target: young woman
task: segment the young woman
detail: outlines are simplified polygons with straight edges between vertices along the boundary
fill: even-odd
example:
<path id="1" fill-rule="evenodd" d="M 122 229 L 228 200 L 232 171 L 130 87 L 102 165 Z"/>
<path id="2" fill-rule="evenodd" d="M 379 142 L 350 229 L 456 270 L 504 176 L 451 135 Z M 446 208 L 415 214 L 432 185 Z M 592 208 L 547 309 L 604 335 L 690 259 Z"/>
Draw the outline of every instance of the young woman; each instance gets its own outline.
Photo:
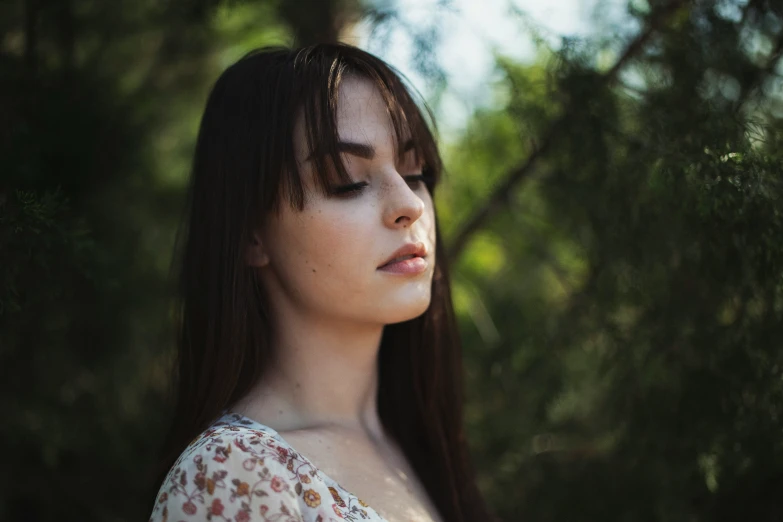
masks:
<path id="1" fill-rule="evenodd" d="M 150 520 L 315 521 L 344 520 L 484 522 L 491 519 L 476 486 L 462 425 L 461 353 L 449 290 L 449 278 L 432 198 L 442 172 L 439 154 L 429 126 L 396 72 L 375 56 L 343 43 L 293 49 L 267 48 L 251 52 L 225 71 L 210 94 L 199 132 L 186 215 L 178 250 L 179 284 L 177 403 L 161 471 L 162 480 Z"/>

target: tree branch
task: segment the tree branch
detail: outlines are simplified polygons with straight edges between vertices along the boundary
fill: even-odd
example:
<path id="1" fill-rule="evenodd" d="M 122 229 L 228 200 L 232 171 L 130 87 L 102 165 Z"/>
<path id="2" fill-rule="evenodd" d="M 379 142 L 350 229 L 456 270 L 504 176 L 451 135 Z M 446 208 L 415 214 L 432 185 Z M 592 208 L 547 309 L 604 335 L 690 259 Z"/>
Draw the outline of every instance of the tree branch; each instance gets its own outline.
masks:
<path id="1" fill-rule="evenodd" d="M 504 202 L 509 196 L 510 191 L 519 183 L 530 176 L 534 167 L 539 160 L 562 134 L 560 130 L 568 125 L 575 112 L 575 107 L 572 102 L 561 117 L 553 122 L 543 139 L 539 140 L 539 146 L 533 150 L 524 163 L 511 171 L 489 197 L 485 204 L 479 208 L 475 212 L 456 235 L 448 252 L 447 256 L 452 262 L 456 260 L 474 233 L 478 231 L 491 216 L 504 206 Z M 688 3 L 688 0 L 673 0 L 650 16 L 646 29 L 639 34 L 628 46 L 612 68 L 603 74 L 602 80 L 604 85 L 610 85 L 616 78 L 620 70 L 639 53 L 647 42 L 671 14 Z"/>

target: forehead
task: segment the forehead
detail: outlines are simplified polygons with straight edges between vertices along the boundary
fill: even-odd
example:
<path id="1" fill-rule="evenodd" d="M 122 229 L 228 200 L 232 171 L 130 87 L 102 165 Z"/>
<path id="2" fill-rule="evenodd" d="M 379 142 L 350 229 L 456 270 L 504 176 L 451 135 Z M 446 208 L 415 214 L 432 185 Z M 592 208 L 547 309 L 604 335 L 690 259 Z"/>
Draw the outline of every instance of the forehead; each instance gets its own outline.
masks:
<path id="1" fill-rule="evenodd" d="M 349 75 L 343 78 L 338 88 L 335 113 L 339 141 L 370 145 L 379 154 L 391 154 L 395 138 L 393 124 L 385 101 L 379 89 L 369 80 L 361 77 Z M 311 151 L 307 147 L 304 124 L 304 110 L 299 108 L 294 129 L 294 143 L 298 161 L 304 164 Z M 410 134 L 409 129 L 403 129 L 403 144 L 408 141 Z M 319 145 L 314 143 L 314 148 Z"/>
<path id="2" fill-rule="evenodd" d="M 338 92 L 338 100 L 336 113 L 340 138 L 352 141 L 358 141 L 362 138 L 371 138 L 366 133 L 376 138 L 390 138 L 393 133 L 392 123 L 384 100 L 378 88 L 368 80 L 354 77 L 347 77 L 340 85 Z"/>

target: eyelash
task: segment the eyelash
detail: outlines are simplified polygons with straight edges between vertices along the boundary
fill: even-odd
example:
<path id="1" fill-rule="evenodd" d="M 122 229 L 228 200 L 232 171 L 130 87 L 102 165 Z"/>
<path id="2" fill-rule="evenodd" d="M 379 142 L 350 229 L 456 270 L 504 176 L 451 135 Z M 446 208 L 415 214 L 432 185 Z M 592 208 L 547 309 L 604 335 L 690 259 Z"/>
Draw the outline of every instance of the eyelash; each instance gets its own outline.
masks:
<path id="1" fill-rule="evenodd" d="M 358 194 L 369 183 L 365 182 L 362 182 L 335 188 L 332 192 L 335 196 L 349 197 Z M 418 183 L 424 182 L 427 186 L 434 182 L 434 176 L 423 174 L 413 175 L 405 177 L 408 182 L 412 181 Z M 415 188 L 419 188 L 418 184 Z"/>

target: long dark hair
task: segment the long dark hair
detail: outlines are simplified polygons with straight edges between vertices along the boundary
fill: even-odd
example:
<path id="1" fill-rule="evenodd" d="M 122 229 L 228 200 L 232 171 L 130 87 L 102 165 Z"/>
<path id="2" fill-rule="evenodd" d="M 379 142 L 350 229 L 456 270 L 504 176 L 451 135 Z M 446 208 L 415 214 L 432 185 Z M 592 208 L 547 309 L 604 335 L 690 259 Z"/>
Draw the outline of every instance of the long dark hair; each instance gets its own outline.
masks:
<path id="1" fill-rule="evenodd" d="M 371 81 L 383 95 L 395 132 L 395 149 L 402 159 L 402 136 L 412 137 L 416 153 L 433 179 L 426 185 L 433 196 L 443 168 L 433 134 L 397 71 L 375 56 L 347 44 L 321 44 L 295 49 L 268 47 L 250 52 L 221 74 L 209 96 L 199 132 L 183 224 L 178 235 L 175 263 L 178 285 L 176 326 L 178 351 L 173 422 L 163 450 L 158 486 L 182 450 L 226 409 L 244 396 L 269 368 L 273 346 L 268 300 L 251 267 L 246 265 L 244 253 L 254 227 L 285 203 L 301 212 L 306 200 L 293 149 L 293 126 L 299 111 L 303 111 L 308 147 L 324 154 L 315 154 L 317 187 L 326 193 L 329 186 L 327 162 L 330 158 L 341 183 L 351 182 L 337 148 L 336 101 L 340 79 L 351 74 Z M 378 410 L 383 427 L 401 447 L 445 521 L 477 522 L 491 520 L 476 484 L 464 433 L 461 349 L 450 292 L 446 255 L 436 219 L 436 260 L 429 309 L 419 317 L 384 327 L 379 354 Z M 423 104 L 433 124 L 432 112 Z"/>

